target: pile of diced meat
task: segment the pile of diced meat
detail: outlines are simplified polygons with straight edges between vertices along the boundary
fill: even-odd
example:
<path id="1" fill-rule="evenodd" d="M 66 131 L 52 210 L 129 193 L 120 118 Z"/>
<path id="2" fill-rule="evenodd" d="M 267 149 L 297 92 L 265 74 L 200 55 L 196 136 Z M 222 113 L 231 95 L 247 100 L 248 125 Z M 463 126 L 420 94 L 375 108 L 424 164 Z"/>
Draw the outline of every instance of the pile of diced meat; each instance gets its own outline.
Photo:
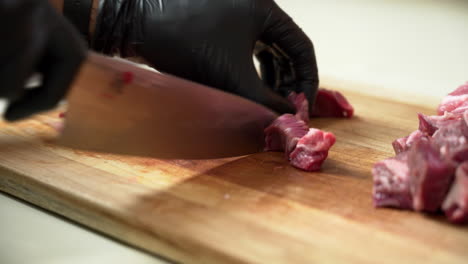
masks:
<path id="1" fill-rule="evenodd" d="M 287 97 L 295 106 L 297 111 L 295 115 L 289 114 L 285 114 L 277 118 L 270 126 L 265 129 L 265 139 L 266 151 L 283 151 L 286 158 L 293 167 L 307 171 L 318 171 L 328 156 L 328 151 L 334 144 L 336 140 L 335 136 L 331 133 L 322 131 L 315 128 L 309 128 L 307 124 L 309 121 L 309 104 L 303 92 L 298 94 L 293 92 Z M 329 117 L 352 117 L 354 110 L 345 97 L 338 92 L 324 89 L 319 89 L 317 96 L 316 103 L 312 112 L 312 116 Z"/>
<path id="2" fill-rule="evenodd" d="M 396 156 L 379 162 L 375 164 L 372 171 L 374 180 L 373 197 L 375 207 L 392 207 L 434 213 L 443 210 L 448 220 L 454 223 L 468 223 L 468 81 L 444 98 L 438 108 L 438 115 L 428 116 L 418 113 L 419 129 L 406 137 L 397 139 L 392 143 Z"/>

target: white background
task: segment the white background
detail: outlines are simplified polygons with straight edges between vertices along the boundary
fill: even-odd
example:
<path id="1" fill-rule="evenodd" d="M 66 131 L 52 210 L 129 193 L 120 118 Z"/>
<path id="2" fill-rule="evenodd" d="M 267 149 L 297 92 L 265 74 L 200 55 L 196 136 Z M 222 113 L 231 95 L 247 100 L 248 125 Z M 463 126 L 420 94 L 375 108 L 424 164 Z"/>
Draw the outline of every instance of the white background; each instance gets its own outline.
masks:
<path id="1" fill-rule="evenodd" d="M 378 95 L 383 95 L 410 102 L 419 103 L 418 97 L 437 102 L 443 96 L 468 80 L 468 1 L 464 0 L 338 0 L 317 1 L 296 0 L 278 0 L 277 2 L 303 29 L 314 43 L 321 77 L 324 81 L 327 77 L 371 85 L 377 89 L 365 91 Z"/>
<path id="2" fill-rule="evenodd" d="M 404 101 L 417 102 L 427 98 L 435 103 L 441 97 L 461 84 L 468 80 L 468 1 L 458 0 L 325 0 L 321 1 L 303 0 L 276 0 L 305 31 L 314 43 L 321 77 L 324 81 L 332 79 L 368 84 L 377 88 L 365 90 L 374 94 L 388 96 Z M 155 258 L 125 246 L 5 196 L 0 194 L 0 264 L 53 263 L 130 263 L 135 264 L 162 263 Z"/>

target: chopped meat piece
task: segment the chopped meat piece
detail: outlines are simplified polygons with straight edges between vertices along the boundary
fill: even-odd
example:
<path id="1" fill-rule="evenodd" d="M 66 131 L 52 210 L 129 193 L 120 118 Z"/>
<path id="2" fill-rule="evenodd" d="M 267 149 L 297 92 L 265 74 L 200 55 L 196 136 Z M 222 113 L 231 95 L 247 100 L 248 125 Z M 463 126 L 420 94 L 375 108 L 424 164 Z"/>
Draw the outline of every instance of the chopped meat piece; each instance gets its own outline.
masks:
<path id="1" fill-rule="evenodd" d="M 291 92 L 288 97 L 288 100 L 292 103 L 293 103 L 296 108 L 296 117 L 301 120 L 302 120 L 307 123 L 309 122 L 309 104 L 307 99 L 304 93 L 300 93 L 298 94 L 294 92 Z"/>
<path id="2" fill-rule="evenodd" d="M 449 93 L 449 96 L 454 96 L 467 95 L 468 93 L 468 82 L 466 82 L 466 83 L 460 86 L 455 90 L 453 92 Z"/>
<path id="3" fill-rule="evenodd" d="M 396 154 L 407 151 L 413 144 L 422 139 L 428 140 L 428 136 L 420 131 L 421 130 L 417 130 L 413 132 L 408 136 L 403 138 L 401 138 L 397 139 L 391 143 Z"/>
<path id="4" fill-rule="evenodd" d="M 434 133 L 433 138 L 434 143 L 438 146 L 442 156 L 446 157 L 446 158 L 459 163 L 463 161 L 468 160 L 468 126 L 467 122 L 463 119 L 453 122 L 452 122 L 442 127 Z"/>
<path id="5" fill-rule="evenodd" d="M 418 112 L 419 124 L 419 129 L 420 131 L 429 135 L 432 136 L 440 127 L 445 126 L 449 124 L 458 120 L 462 119 L 463 114 L 457 114 L 446 112 L 445 113 L 445 114 L 441 116 L 427 116 L 423 114 L 419 113 Z"/>
<path id="6" fill-rule="evenodd" d="M 453 114 L 460 114 L 460 115 L 464 113 L 468 110 L 468 100 L 463 107 L 461 107 L 457 108 L 450 112 Z"/>
<path id="7" fill-rule="evenodd" d="M 379 207 L 391 207 L 405 209 L 412 209 L 412 198 L 409 185 L 410 179 L 408 164 L 408 152 L 403 152 L 392 158 L 386 159 L 375 164 L 372 170 L 374 186 L 373 189 L 373 196 L 374 206 Z"/>
<path id="8" fill-rule="evenodd" d="M 293 166 L 300 169 L 308 171 L 315 171 L 320 169 L 322 164 L 325 160 L 327 158 L 329 149 L 333 146 L 336 140 L 335 136 L 331 133 L 322 131 L 317 129 L 311 128 L 308 133 L 299 140 L 296 147 L 293 152 L 289 155 L 290 161 Z"/>
<path id="9" fill-rule="evenodd" d="M 302 170 L 311 171 L 319 170 L 322 164 L 328 156 L 328 152 L 336 140 L 335 136 L 331 133 L 321 131 L 313 128 L 309 129 L 304 121 L 300 120 L 295 116 L 291 114 L 284 114 L 275 120 L 270 126 L 265 129 L 265 142 L 266 144 L 265 151 L 284 151 L 287 159 L 290 161 L 291 165 Z"/>
<path id="10" fill-rule="evenodd" d="M 442 206 L 446 216 L 451 222 L 459 224 L 468 223 L 468 161 L 466 161 L 457 167 L 456 173 L 455 180 Z"/>
<path id="11" fill-rule="evenodd" d="M 413 208 L 418 211 L 423 211 L 434 212 L 439 209 L 453 180 L 454 164 L 443 157 L 437 147 L 431 141 L 421 140 L 412 146 L 408 154 L 408 163 L 410 178 L 410 187 L 413 199 Z"/>
<path id="12" fill-rule="evenodd" d="M 429 116 L 419 113 L 419 130 L 412 132 L 409 136 L 392 141 L 392 145 L 397 156 L 377 163 L 373 167 L 374 187 L 373 198 L 376 207 L 394 207 L 412 209 L 417 211 L 436 212 L 442 209 L 450 222 L 457 223 L 468 223 L 468 82 L 458 88 L 443 99 L 437 110 L 439 115 Z"/>
<path id="13" fill-rule="evenodd" d="M 266 151 L 284 151 L 287 158 L 289 158 L 289 154 L 293 151 L 297 143 L 302 137 L 306 135 L 309 130 L 308 126 L 306 125 L 304 121 L 297 119 L 294 115 L 290 114 L 284 114 L 276 119 L 270 126 L 265 129 L 265 135 Z"/>
<path id="14" fill-rule="evenodd" d="M 465 112 L 468 108 L 468 82 L 463 85 L 462 85 L 445 97 L 442 101 L 437 110 L 440 115 L 444 114 L 444 112 L 461 113 Z"/>
<path id="15" fill-rule="evenodd" d="M 354 109 L 352 106 L 343 95 L 339 92 L 321 88 L 317 92 L 314 108 L 312 112 L 312 116 L 319 117 L 345 117 L 349 118 L 353 117 Z"/>

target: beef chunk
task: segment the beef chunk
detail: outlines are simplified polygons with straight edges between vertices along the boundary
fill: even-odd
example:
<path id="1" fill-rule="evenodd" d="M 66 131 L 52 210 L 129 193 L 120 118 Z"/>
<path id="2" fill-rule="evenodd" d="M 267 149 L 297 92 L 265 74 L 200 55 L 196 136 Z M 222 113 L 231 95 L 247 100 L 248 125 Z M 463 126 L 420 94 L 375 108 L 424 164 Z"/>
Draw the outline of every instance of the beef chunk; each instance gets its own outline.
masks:
<path id="1" fill-rule="evenodd" d="M 296 147 L 289 157 L 291 165 L 297 168 L 308 171 L 315 171 L 320 169 L 322 164 L 325 160 L 327 158 L 329 149 L 333 146 L 336 140 L 335 136 L 331 133 L 322 131 L 317 129 L 311 128 L 308 133 L 299 140 Z"/>
<path id="2" fill-rule="evenodd" d="M 397 139 L 391 143 L 396 154 L 407 151 L 414 143 L 418 141 L 423 139 L 426 140 L 428 139 L 428 136 L 420 131 L 420 130 L 413 131 L 409 136 L 402 138 Z"/>
<path id="3" fill-rule="evenodd" d="M 431 141 L 421 140 L 412 146 L 408 154 L 408 163 L 410 178 L 410 187 L 413 199 L 413 208 L 417 211 L 435 212 L 439 209 L 452 182 L 454 170 L 455 168 L 453 163 L 445 159 L 441 154 L 438 147 Z"/>
<path id="4" fill-rule="evenodd" d="M 300 120 L 302 120 L 307 123 L 309 122 L 309 104 L 307 98 L 306 98 L 304 93 L 300 93 L 298 94 L 294 92 L 291 92 L 288 97 L 288 100 L 292 103 L 293 103 L 296 108 L 296 117 Z"/>
<path id="5" fill-rule="evenodd" d="M 328 151 L 334 144 L 336 140 L 335 136 L 331 133 L 322 131 L 314 128 L 309 129 L 306 124 L 309 120 L 309 104 L 304 93 L 299 93 L 291 92 L 287 99 L 294 104 L 296 108 L 296 115 L 285 114 L 276 119 L 270 126 L 265 129 L 265 135 L 266 151 L 284 151 L 287 158 L 294 167 L 307 171 L 314 171 L 319 170 L 321 166 L 328 156 Z M 323 116 L 329 116 L 337 113 L 332 112 L 339 108 L 342 115 L 345 110 L 347 115 L 352 112 L 352 108 L 343 96 L 337 92 L 322 89 L 321 93 L 329 94 L 322 98 L 317 98 L 317 102 L 321 101 L 319 108 L 321 109 Z"/>
<path id="6" fill-rule="evenodd" d="M 468 223 L 468 161 L 466 161 L 457 167 L 456 173 L 455 180 L 442 206 L 446 216 L 451 222 L 459 224 Z"/>
<path id="7" fill-rule="evenodd" d="M 393 158 L 386 159 L 375 164 L 372 170 L 374 187 L 373 188 L 373 196 L 374 206 L 379 207 L 391 207 L 405 209 L 412 209 L 412 197 L 409 184 L 410 179 L 408 164 L 408 152 L 402 152 Z"/>
<path id="8" fill-rule="evenodd" d="M 335 136 L 331 133 L 321 131 L 313 128 L 309 129 L 303 120 L 300 120 L 295 116 L 291 114 L 284 114 L 275 120 L 270 126 L 265 129 L 265 142 L 266 144 L 265 151 L 284 151 L 287 159 L 291 164 L 293 166 L 302 170 L 311 171 L 319 170 L 322 164 L 328 156 L 328 151 L 336 141 Z"/>
<path id="9" fill-rule="evenodd" d="M 349 118 L 353 117 L 354 109 L 352 106 L 344 96 L 339 92 L 321 88 L 317 92 L 315 103 L 312 113 L 312 116 L 317 117 L 345 117 Z"/>
<path id="10" fill-rule="evenodd" d="M 318 89 L 315 102 L 314 109 L 312 112 L 311 116 L 318 117 L 345 117 L 352 118 L 354 111 L 354 109 L 344 96 L 339 92 L 326 89 Z M 288 97 L 288 100 L 294 104 L 297 110 L 296 117 L 299 119 L 304 120 L 307 124 L 309 121 L 309 104 L 306 98 L 304 93 L 291 92 Z"/>
<path id="11" fill-rule="evenodd" d="M 444 114 L 444 112 L 459 113 L 464 113 L 467 109 L 468 111 L 468 82 L 463 85 L 462 85 L 445 97 L 442 101 L 437 110 L 440 115 Z"/>
<path id="12" fill-rule="evenodd" d="M 461 119 L 442 127 L 433 134 L 433 140 L 437 146 L 438 146 L 442 156 L 455 162 L 459 163 L 463 161 L 468 160 L 468 125 L 465 119 Z"/>
<path id="13" fill-rule="evenodd" d="M 435 212 L 442 209 L 449 220 L 454 223 L 468 223 L 468 81 L 444 98 L 438 108 L 438 115 L 428 116 L 418 113 L 419 129 L 406 137 L 391 142 L 397 157 L 376 163 L 373 169 L 374 183 L 374 203 L 377 207 L 384 206 L 412 209 L 418 211 Z"/>
<path id="14" fill-rule="evenodd" d="M 450 113 L 446 112 L 444 115 L 440 116 L 427 116 L 423 114 L 419 113 L 418 112 L 419 124 L 419 129 L 420 131 L 429 135 L 432 136 L 439 128 L 462 119 L 463 114 L 458 114 Z"/>
<path id="15" fill-rule="evenodd" d="M 266 151 L 284 151 L 287 158 L 289 158 L 289 154 L 295 149 L 298 141 L 304 136 L 308 133 L 309 129 L 305 122 L 296 118 L 293 114 L 284 114 L 276 119 L 270 126 L 265 129 L 265 135 Z"/>

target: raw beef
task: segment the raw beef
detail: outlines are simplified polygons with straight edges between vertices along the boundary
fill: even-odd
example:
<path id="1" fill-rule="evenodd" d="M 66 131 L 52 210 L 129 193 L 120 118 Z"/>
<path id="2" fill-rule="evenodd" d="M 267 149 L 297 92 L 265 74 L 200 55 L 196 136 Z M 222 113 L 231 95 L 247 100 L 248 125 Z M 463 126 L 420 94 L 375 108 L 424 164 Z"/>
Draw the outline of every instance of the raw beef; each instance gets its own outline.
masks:
<path id="1" fill-rule="evenodd" d="M 296 115 L 285 114 L 276 119 L 270 126 L 265 129 L 265 151 L 284 151 L 287 158 L 294 167 L 307 171 L 314 171 L 319 170 L 328 156 L 329 149 L 333 146 L 336 141 L 335 137 L 332 133 L 326 132 L 313 128 L 309 129 L 306 123 L 309 122 L 309 104 L 304 93 L 299 93 L 291 92 L 287 99 L 294 104 L 296 108 Z M 351 105 L 347 101 L 339 92 L 322 89 L 319 89 L 316 101 L 315 112 L 315 116 L 344 116 L 351 117 L 354 111 Z"/>
<path id="2" fill-rule="evenodd" d="M 461 113 L 465 112 L 468 108 L 468 82 L 463 85 L 459 87 L 458 88 L 443 99 L 437 110 L 440 115 L 444 114 L 444 112 Z"/>
<path id="3" fill-rule="evenodd" d="M 317 129 L 311 128 L 308 133 L 299 140 L 296 147 L 293 152 L 289 155 L 290 163 L 295 167 L 303 170 L 310 171 L 315 171 L 320 169 L 322 164 L 328 156 L 328 151 L 334 144 L 336 140 L 335 136 L 331 133 L 322 131 Z"/>
<path id="4" fill-rule="evenodd" d="M 420 130 L 413 131 L 409 136 L 402 138 L 397 139 L 391 143 L 396 154 L 407 151 L 412 145 L 418 141 L 423 139 L 426 140 L 428 139 L 428 136 L 420 131 Z"/>
<path id="5" fill-rule="evenodd" d="M 294 92 L 291 92 L 288 97 L 288 100 L 292 103 L 293 103 L 296 108 L 296 117 L 301 120 L 302 120 L 307 123 L 309 122 L 309 104 L 307 99 L 304 93 L 300 93 L 298 94 Z"/>
<path id="6" fill-rule="evenodd" d="M 451 222 L 459 224 L 468 223 L 468 161 L 466 161 L 457 167 L 455 180 L 442 206 L 446 216 Z"/>
<path id="7" fill-rule="evenodd" d="M 410 188 L 413 199 L 413 208 L 417 211 L 423 211 L 434 212 L 439 209 L 453 180 L 453 175 L 455 167 L 453 163 L 445 159 L 441 154 L 438 148 L 431 141 L 421 140 L 412 146 L 408 154 L 408 163 L 410 179 Z"/>
<path id="8" fill-rule="evenodd" d="M 339 92 L 321 88 L 317 92 L 314 108 L 312 112 L 312 116 L 317 117 L 345 117 L 349 118 L 353 117 L 354 109 L 352 106 L 343 95 Z"/>
<path id="9" fill-rule="evenodd" d="M 284 151 L 287 159 L 289 160 L 294 167 L 308 171 L 318 170 L 328 155 L 328 151 L 335 142 L 335 136 L 331 133 L 321 131 L 313 128 L 309 129 L 304 121 L 300 120 L 295 116 L 291 114 L 284 114 L 275 120 L 270 126 L 265 129 L 265 135 L 266 151 Z"/>
<path id="10" fill-rule="evenodd" d="M 284 151 L 287 158 L 289 159 L 289 155 L 296 147 L 298 141 L 304 136 L 308 133 L 309 129 L 305 122 L 296 118 L 293 114 L 284 114 L 276 119 L 270 126 L 265 129 L 265 135 L 266 151 Z"/>
<path id="11" fill-rule="evenodd" d="M 410 179 L 408 164 L 408 152 L 403 152 L 392 158 L 386 159 L 375 164 L 372 170 L 374 186 L 373 189 L 373 196 L 374 206 L 379 207 L 392 207 L 404 209 L 412 209 L 412 198 L 409 185 Z"/>
<path id="12" fill-rule="evenodd" d="M 438 147 L 442 155 L 447 158 L 455 162 L 459 163 L 463 161 L 468 160 L 468 125 L 465 119 L 462 119 L 455 122 L 450 123 L 436 131 L 433 136 L 433 140 Z M 468 112 L 465 113 L 468 114 Z"/>
<path id="13" fill-rule="evenodd" d="M 419 211 L 436 212 L 442 209 L 449 220 L 454 223 L 468 223 L 468 83 L 464 84 L 444 98 L 438 108 L 439 115 L 428 116 L 418 113 L 419 125 L 419 130 L 415 131 L 408 136 L 393 141 L 392 145 L 397 156 L 376 163 L 372 171 L 374 179 L 373 199 L 375 207 L 394 207 Z"/>
<path id="14" fill-rule="evenodd" d="M 464 114 L 457 114 L 446 112 L 445 113 L 445 114 L 441 116 L 427 116 L 423 114 L 419 113 L 418 112 L 419 124 L 419 129 L 420 131 L 429 135 L 432 136 L 439 128 L 462 119 L 463 115 Z"/>

